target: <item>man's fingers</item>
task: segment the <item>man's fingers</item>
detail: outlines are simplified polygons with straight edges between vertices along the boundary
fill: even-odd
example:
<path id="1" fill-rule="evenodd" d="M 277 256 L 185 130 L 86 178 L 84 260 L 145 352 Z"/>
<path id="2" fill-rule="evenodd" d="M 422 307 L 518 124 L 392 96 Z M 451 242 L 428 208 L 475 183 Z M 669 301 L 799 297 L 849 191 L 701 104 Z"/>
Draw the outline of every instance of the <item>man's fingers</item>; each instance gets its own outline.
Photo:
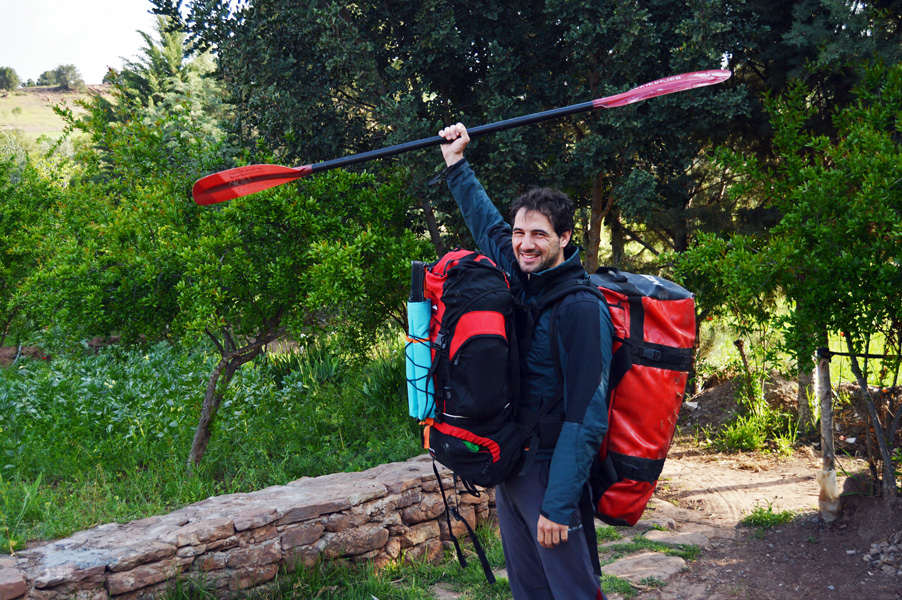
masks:
<path id="1" fill-rule="evenodd" d="M 446 127 L 439 131 L 438 135 L 446 139 L 453 140 L 463 136 L 466 130 L 462 123 L 457 123 L 457 124 Z"/>

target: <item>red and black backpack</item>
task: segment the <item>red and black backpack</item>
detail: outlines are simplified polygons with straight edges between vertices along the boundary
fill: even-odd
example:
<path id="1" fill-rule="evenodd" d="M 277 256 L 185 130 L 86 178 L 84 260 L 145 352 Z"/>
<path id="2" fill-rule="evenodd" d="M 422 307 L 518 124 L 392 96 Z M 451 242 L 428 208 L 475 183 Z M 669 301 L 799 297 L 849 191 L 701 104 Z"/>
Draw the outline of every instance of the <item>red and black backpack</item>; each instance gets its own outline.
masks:
<path id="1" fill-rule="evenodd" d="M 607 304 L 614 331 L 611 366 L 609 371 L 608 428 L 589 478 L 590 492 L 597 517 L 611 525 L 634 525 L 642 515 L 654 491 L 673 437 L 692 361 L 696 334 L 694 295 L 676 284 L 660 277 L 622 272 L 612 268 L 603 267 L 582 282 L 573 282 L 551 292 L 543 301 L 544 306 L 555 304 L 555 310 L 561 298 L 577 290 L 590 290 Z M 554 360 L 560 371 L 560 359 L 557 355 L 557 344 L 552 344 Z"/>
<path id="2" fill-rule="evenodd" d="M 431 264 L 425 265 L 424 296 L 433 305 L 429 334 L 432 345 L 431 373 L 434 385 L 435 412 L 433 418 L 425 421 L 424 442 L 431 455 L 469 484 L 485 487 L 493 486 L 507 478 L 516 467 L 522 452 L 522 435 L 514 420 L 517 404 L 519 375 L 514 326 L 514 302 L 506 275 L 487 256 L 458 248 Z"/>

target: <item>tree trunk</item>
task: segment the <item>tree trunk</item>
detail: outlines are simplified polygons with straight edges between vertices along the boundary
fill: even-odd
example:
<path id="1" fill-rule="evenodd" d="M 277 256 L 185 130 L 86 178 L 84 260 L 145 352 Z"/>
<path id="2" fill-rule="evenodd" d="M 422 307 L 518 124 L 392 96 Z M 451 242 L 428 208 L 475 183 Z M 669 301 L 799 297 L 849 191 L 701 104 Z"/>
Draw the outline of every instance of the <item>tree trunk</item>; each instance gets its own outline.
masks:
<path id="1" fill-rule="evenodd" d="M 230 382 L 239 368 L 260 355 L 267 344 L 281 336 L 282 330 L 268 332 L 250 344 L 227 352 L 223 346 L 217 343 L 222 357 L 210 375 L 202 407 L 201 414 L 189 454 L 187 465 L 189 474 L 193 473 L 195 468 L 199 465 L 210 441 L 212 431 L 212 427 L 222 400 Z"/>
<path id="2" fill-rule="evenodd" d="M 424 197 L 420 201 L 424 213 L 424 217 L 429 231 L 431 240 L 439 257 L 443 256 L 447 251 L 441 236 L 435 215 L 430 203 Z"/>
<path id="3" fill-rule="evenodd" d="M 604 199 L 603 174 L 598 172 L 593 183 L 592 198 L 589 225 L 587 236 L 584 260 L 584 266 L 587 273 L 594 273 L 599 265 L 599 255 L 602 225 L 612 205 L 613 198 Z"/>
<path id="4" fill-rule="evenodd" d="M 751 385 L 753 381 L 753 377 L 751 367 L 745 352 L 744 346 L 744 342 L 741 338 L 734 341 L 734 345 L 738 350 L 744 369 L 748 387 L 751 394 Z"/>
<path id="5" fill-rule="evenodd" d="M 797 398 L 799 425 L 801 430 L 806 433 L 811 431 L 814 420 L 811 408 L 810 400 L 814 394 L 813 384 L 814 378 L 812 372 L 803 367 L 798 369 L 798 385 Z"/>
<path id="6" fill-rule="evenodd" d="M 19 307 L 14 307 L 8 317 L 3 328 L 0 332 L 0 347 L 2 347 L 8 334 L 10 328 L 12 323 L 19 311 Z"/>
<path id="7" fill-rule="evenodd" d="M 887 433 L 879 418 L 874 401 L 871 395 L 865 378 L 858 362 L 858 358 L 854 354 L 854 349 L 849 333 L 845 332 L 846 343 L 850 354 L 850 361 L 851 369 L 862 392 L 867 409 L 870 416 L 879 451 L 882 464 L 882 471 L 881 482 L 884 499 L 890 501 L 898 496 L 898 492 L 896 485 L 891 450 L 887 443 Z"/>
<path id="8" fill-rule="evenodd" d="M 625 247 L 626 241 L 625 232 L 620 220 L 619 210 L 613 209 L 608 212 L 607 219 L 610 227 L 611 237 L 611 262 L 614 267 L 620 269 L 625 265 Z"/>
<path id="9" fill-rule="evenodd" d="M 822 470 L 816 474 L 820 488 L 819 497 L 819 507 L 822 516 L 827 523 L 836 521 L 841 511 L 840 496 L 836 480 L 835 461 L 835 448 L 833 430 L 833 396 L 830 375 L 829 351 L 820 353 L 817 366 L 817 395 L 819 402 L 822 457 Z"/>

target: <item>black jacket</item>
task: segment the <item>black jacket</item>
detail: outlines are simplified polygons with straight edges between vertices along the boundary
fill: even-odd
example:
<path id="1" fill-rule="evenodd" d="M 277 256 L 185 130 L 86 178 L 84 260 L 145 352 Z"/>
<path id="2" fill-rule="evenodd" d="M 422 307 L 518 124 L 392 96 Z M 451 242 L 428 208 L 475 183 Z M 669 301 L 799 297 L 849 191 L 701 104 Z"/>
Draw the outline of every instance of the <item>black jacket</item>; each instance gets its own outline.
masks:
<path id="1" fill-rule="evenodd" d="M 608 373 L 611 359 L 613 330 L 607 306 L 590 292 L 574 292 L 558 302 L 559 307 L 547 306 L 537 315 L 520 366 L 525 371 L 526 391 L 521 396 L 521 409 L 527 414 L 561 394 L 560 408 L 553 408 L 549 414 L 562 416 L 563 423 L 555 448 L 537 458 L 551 458 L 548 482 L 541 513 L 555 523 L 567 524 L 577 507 L 582 490 L 607 428 Z M 576 250 L 571 246 L 565 249 L 565 261 L 556 267 L 528 276 L 520 270 L 512 247 L 511 229 L 490 200 L 465 158 L 446 170 L 447 182 L 481 251 L 508 273 L 514 294 L 528 307 L 540 304 L 543 296 L 568 279 L 583 279 L 586 275 Z M 551 345 L 552 313 L 558 317 L 554 327 L 563 381 L 558 377 Z"/>

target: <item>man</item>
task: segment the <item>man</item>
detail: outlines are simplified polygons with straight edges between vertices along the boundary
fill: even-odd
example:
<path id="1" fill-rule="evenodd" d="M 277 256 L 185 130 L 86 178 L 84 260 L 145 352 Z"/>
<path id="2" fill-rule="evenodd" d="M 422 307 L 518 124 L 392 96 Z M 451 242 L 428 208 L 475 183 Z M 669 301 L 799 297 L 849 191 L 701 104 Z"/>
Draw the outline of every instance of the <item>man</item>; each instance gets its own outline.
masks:
<path id="1" fill-rule="evenodd" d="M 607 426 L 608 377 L 613 331 L 607 306 L 589 291 L 571 293 L 531 317 L 525 331 L 525 356 L 520 356 L 526 391 L 520 395 L 521 421 L 548 401 L 558 404 L 538 426 L 539 445 L 535 460 L 524 472 L 515 474 L 496 488 L 496 501 L 509 580 L 515 600 L 594 600 L 604 598 L 599 587 L 596 550 L 587 544 L 586 529 L 594 533 L 594 521 L 585 485 Z M 442 144 L 446 180 L 481 251 L 510 275 L 512 291 L 526 306 L 535 308 L 545 295 L 567 281 L 586 278 L 577 249 L 572 243 L 574 204 L 563 192 L 547 189 L 531 190 L 511 203 L 512 227 L 507 224 L 489 199 L 463 155 L 470 138 L 460 122 L 438 133 L 451 143 Z"/>

